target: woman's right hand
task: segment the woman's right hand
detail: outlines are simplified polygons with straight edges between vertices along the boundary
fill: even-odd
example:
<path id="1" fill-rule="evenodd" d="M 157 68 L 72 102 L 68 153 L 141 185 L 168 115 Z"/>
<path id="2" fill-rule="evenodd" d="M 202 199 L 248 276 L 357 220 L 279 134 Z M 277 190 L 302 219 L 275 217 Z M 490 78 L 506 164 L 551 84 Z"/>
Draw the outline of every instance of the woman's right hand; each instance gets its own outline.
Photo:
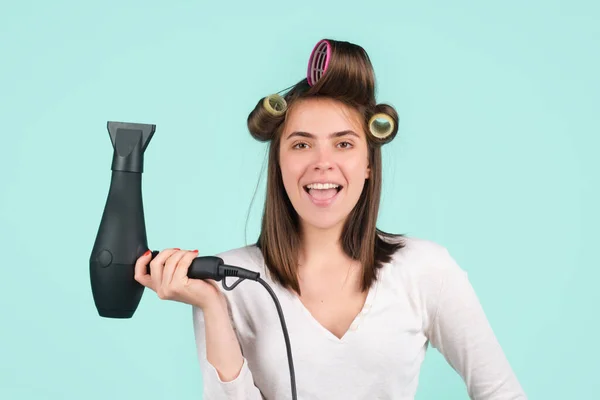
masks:
<path id="1" fill-rule="evenodd" d="M 189 267 L 198 254 L 198 250 L 190 251 L 175 248 L 161 250 L 153 260 L 149 250 L 136 261 L 134 278 L 138 282 L 156 292 L 160 299 L 176 301 L 199 307 L 203 309 L 223 305 L 224 298 L 215 281 L 211 280 L 190 279 L 187 275 Z M 150 266 L 150 274 L 146 273 L 148 262 Z"/>

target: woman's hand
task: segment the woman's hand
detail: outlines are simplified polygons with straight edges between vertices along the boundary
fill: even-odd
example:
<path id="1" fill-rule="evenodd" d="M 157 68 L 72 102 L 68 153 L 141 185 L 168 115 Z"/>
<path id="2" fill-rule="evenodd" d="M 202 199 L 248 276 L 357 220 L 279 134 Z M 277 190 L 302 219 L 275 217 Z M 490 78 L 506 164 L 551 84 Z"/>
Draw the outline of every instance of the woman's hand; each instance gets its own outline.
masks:
<path id="1" fill-rule="evenodd" d="M 162 250 L 151 262 L 151 252 L 148 251 L 138 259 L 135 265 L 135 280 L 141 284 L 155 291 L 160 299 L 177 301 L 199 307 L 204 309 L 213 305 L 221 305 L 222 295 L 215 281 L 211 280 L 190 279 L 187 275 L 189 267 L 198 254 L 198 250 L 188 251 L 175 248 Z M 150 274 L 147 273 L 147 265 L 150 260 Z"/>

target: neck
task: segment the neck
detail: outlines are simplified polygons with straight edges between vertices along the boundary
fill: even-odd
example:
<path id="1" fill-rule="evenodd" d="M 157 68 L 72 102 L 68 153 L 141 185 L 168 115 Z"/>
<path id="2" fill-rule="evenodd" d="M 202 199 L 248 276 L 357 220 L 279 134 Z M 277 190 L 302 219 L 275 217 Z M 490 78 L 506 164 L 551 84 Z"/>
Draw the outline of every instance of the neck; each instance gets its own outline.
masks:
<path id="1" fill-rule="evenodd" d="M 340 241 L 343 223 L 338 226 L 328 229 L 322 229 L 311 226 L 303 226 L 301 230 L 301 247 L 299 257 L 300 269 L 313 269 L 317 270 L 330 269 L 340 265 L 340 261 L 346 261 L 348 258 L 343 251 Z"/>

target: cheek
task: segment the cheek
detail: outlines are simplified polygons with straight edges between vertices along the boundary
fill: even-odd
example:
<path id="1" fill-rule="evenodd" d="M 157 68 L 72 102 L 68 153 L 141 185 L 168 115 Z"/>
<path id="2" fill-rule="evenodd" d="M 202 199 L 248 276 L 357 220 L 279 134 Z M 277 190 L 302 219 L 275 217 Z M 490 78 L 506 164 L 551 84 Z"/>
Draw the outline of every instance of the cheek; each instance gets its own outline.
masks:
<path id="1" fill-rule="evenodd" d="M 365 182 L 363 182 L 368 176 L 368 161 L 360 159 L 349 160 L 349 161 L 345 166 L 345 173 L 348 179 L 349 179 L 355 184 L 359 184 L 360 187 Z"/>
<path id="2" fill-rule="evenodd" d="M 297 189 L 299 178 L 300 180 L 301 173 L 300 169 L 297 164 L 290 160 L 285 160 L 284 162 L 280 163 L 280 167 L 284 186 L 288 192 Z"/>

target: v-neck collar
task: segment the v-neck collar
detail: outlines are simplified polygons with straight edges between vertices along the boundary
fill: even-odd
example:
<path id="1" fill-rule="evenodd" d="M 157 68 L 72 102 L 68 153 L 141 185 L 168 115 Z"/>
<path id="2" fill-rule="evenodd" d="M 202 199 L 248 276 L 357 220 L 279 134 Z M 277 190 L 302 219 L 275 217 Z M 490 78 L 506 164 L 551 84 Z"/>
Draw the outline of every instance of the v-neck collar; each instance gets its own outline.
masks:
<path id="1" fill-rule="evenodd" d="M 364 319 L 368 314 L 373 306 L 379 286 L 382 274 L 377 270 L 377 277 L 374 281 L 368 291 L 367 297 L 360 312 L 356 315 L 353 321 L 342 337 L 339 338 L 320 323 L 312 314 L 300 299 L 298 295 L 292 290 L 284 290 L 283 292 L 288 294 L 292 302 L 307 318 L 309 322 L 327 338 L 339 344 L 344 344 L 357 332 Z M 262 266 L 262 270 L 268 279 L 272 280 L 271 274 L 266 265 L 261 251 L 257 246 L 256 249 L 259 260 L 254 260 L 257 266 Z"/>
<path id="2" fill-rule="evenodd" d="M 368 290 L 367 297 L 360 312 L 355 317 L 351 324 L 341 338 L 339 338 L 319 322 L 312 314 L 300 299 L 297 294 L 290 292 L 293 302 L 305 315 L 312 325 L 322 332 L 322 334 L 330 340 L 341 344 L 345 343 L 356 333 L 363 322 L 364 319 L 372 308 L 376 295 L 379 284 L 379 279 L 376 279 Z"/>

